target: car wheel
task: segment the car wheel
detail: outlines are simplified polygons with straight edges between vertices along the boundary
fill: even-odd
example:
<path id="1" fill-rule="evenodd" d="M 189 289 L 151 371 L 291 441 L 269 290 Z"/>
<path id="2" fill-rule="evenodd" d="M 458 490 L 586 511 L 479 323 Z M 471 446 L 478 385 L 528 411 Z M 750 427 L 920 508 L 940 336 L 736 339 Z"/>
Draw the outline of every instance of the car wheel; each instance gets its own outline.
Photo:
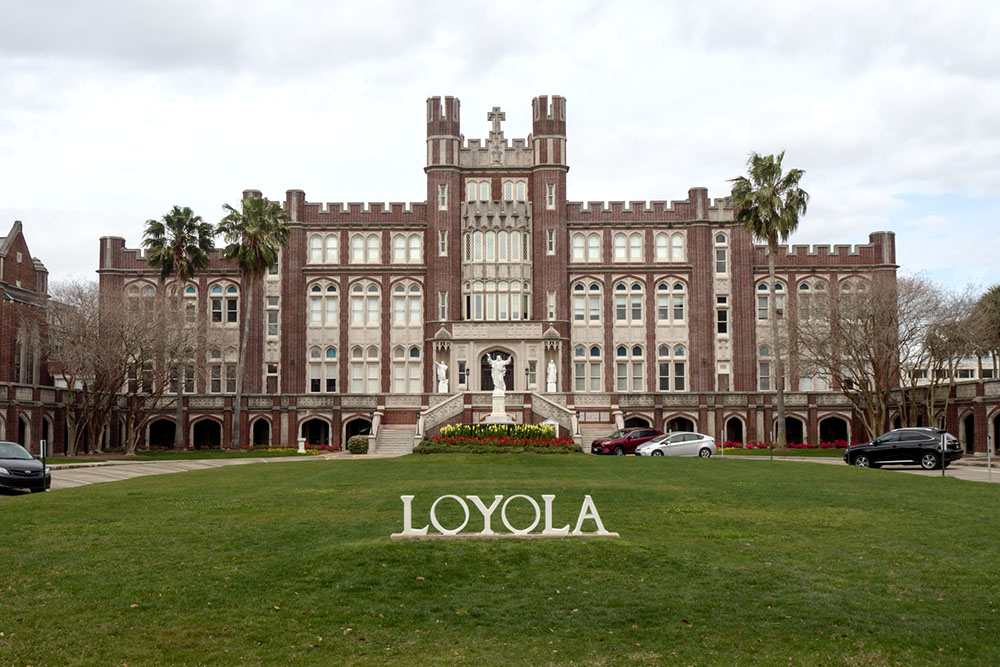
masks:
<path id="1" fill-rule="evenodd" d="M 623 447 L 619 446 L 618 446 L 613 449 L 613 454 L 617 456 L 624 456 L 625 453 Z"/>
<path id="2" fill-rule="evenodd" d="M 927 453 L 921 456 L 920 463 L 921 467 L 926 470 L 932 470 L 938 467 L 939 464 L 937 455 L 933 453 Z"/>
<path id="3" fill-rule="evenodd" d="M 651 452 L 651 456 L 664 456 L 664 454 L 662 450 L 654 450 Z"/>
<path id="4" fill-rule="evenodd" d="M 710 449 L 706 447 L 700 449 L 698 456 L 702 458 L 707 458 L 711 457 L 712 453 Z"/>
<path id="5" fill-rule="evenodd" d="M 862 468 L 870 468 L 871 464 L 870 458 L 866 455 L 860 454 L 855 457 L 853 462 L 855 466 Z"/>

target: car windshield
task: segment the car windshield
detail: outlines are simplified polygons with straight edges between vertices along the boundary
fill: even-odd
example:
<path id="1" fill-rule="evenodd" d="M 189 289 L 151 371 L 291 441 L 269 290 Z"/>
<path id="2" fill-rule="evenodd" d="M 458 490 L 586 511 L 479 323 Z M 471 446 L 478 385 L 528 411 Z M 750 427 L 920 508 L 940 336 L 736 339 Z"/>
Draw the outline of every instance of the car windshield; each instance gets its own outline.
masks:
<path id="1" fill-rule="evenodd" d="M 0 443 L 0 459 L 28 460 L 34 458 L 22 447 L 15 443 Z"/>
<path id="2" fill-rule="evenodd" d="M 630 431 L 626 430 L 617 430 L 611 434 L 610 434 L 609 438 L 622 438 L 626 436 Z"/>

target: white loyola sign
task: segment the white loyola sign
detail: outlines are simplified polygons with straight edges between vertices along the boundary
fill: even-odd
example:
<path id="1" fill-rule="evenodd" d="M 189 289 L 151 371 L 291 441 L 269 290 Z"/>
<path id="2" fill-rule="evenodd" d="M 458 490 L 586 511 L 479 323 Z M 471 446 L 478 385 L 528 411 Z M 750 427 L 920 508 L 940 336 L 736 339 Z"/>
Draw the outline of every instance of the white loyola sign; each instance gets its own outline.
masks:
<path id="1" fill-rule="evenodd" d="M 591 495 L 584 495 L 575 526 L 571 532 L 569 524 L 561 527 L 553 527 L 552 511 L 555 494 L 545 494 L 541 495 L 544 511 L 532 496 L 516 494 L 506 498 L 502 495 L 495 495 L 488 506 L 480 497 L 473 495 L 461 496 L 448 494 L 438 497 L 430 507 L 429 516 L 430 524 L 419 528 L 413 528 L 413 495 L 400 496 L 403 503 L 403 532 L 391 534 L 391 539 L 482 538 L 584 537 L 619 537 L 619 533 L 606 531 Z M 528 526 L 516 527 L 511 524 L 507 514 L 508 506 L 515 501 L 526 502 L 534 513 L 534 519 Z M 447 527 L 441 524 L 437 516 L 437 507 L 443 502 L 457 503 L 465 517 L 458 526 Z M 483 526 L 480 532 L 462 532 L 470 522 L 469 500 L 482 516 Z M 499 520 L 508 532 L 495 532 L 493 523 L 499 507 Z M 584 522 L 589 520 L 594 522 L 596 530 L 592 532 L 583 532 Z M 540 531 L 534 532 L 541 522 L 545 521 Z M 429 532 L 431 525 L 438 532 Z"/>

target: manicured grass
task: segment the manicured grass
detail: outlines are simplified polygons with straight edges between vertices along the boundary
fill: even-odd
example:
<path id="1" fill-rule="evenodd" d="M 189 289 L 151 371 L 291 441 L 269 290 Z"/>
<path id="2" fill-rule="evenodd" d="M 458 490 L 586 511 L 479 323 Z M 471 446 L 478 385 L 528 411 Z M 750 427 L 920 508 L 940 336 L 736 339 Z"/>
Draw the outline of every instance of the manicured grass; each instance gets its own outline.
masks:
<path id="1" fill-rule="evenodd" d="M 4 533 L 0 562 L 0 655 L 4 664 L 437 664 L 704 664 L 916 665 L 1000 663 L 1000 587 L 996 574 L 998 486 L 794 461 L 775 467 L 718 459 L 474 455 L 250 465 L 137 479 L 36 495 L 0 498 Z M 430 503 L 442 494 L 510 495 L 556 493 L 554 524 L 574 523 L 584 494 L 592 494 L 605 525 L 622 539 L 390 542 L 389 535 L 402 529 L 401 494 L 414 494 L 414 525 L 426 524 Z M 455 524 L 455 512 L 440 512 L 444 525 Z"/>
<path id="2" fill-rule="evenodd" d="M 297 449 L 277 450 L 204 450 L 143 450 L 137 451 L 135 456 L 131 457 L 118 453 L 111 453 L 104 455 L 99 458 L 83 456 L 79 457 L 50 457 L 45 460 L 47 464 L 56 465 L 70 463 L 108 461 L 131 461 L 138 462 L 154 460 L 189 460 L 274 457 L 291 456 L 310 456 L 311 454 L 298 454 Z"/>

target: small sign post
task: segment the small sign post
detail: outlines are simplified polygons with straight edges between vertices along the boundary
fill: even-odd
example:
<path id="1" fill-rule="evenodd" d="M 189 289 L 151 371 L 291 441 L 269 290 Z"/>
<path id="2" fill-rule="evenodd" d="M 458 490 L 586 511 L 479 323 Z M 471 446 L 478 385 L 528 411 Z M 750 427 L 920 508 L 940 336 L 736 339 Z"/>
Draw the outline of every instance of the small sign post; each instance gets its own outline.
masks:
<path id="1" fill-rule="evenodd" d="M 992 436 L 989 434 L 987 434 L 986 442 L 987 446 L 987 454 L 988 482 L 992 482 L 991 475 L 991 456 L 993 444 L 992 443 Z"/>

